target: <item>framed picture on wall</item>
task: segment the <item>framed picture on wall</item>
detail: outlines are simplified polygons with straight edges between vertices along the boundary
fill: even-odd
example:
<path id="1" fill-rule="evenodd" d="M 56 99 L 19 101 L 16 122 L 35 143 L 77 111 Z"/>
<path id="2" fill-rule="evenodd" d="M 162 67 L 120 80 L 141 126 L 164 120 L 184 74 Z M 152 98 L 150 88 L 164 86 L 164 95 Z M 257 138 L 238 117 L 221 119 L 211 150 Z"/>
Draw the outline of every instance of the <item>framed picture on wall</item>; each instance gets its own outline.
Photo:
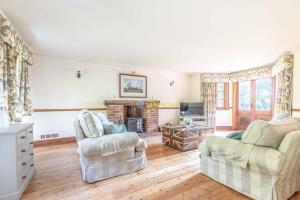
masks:
<path id="1" fill-rule="evenodd" d="M 119 96 L 122 98 L 147 98 L 147 77 L 145 76 L 129 74 L 119 74 Z"/>

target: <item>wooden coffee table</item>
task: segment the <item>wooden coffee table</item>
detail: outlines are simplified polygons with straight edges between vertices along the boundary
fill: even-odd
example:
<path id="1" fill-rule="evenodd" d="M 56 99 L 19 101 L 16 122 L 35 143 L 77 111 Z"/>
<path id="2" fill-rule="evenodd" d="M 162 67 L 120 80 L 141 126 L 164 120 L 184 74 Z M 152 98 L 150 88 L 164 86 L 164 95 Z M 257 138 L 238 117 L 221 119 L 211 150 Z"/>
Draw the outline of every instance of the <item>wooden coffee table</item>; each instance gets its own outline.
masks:
<path id="1" fill-rule="evenodd" d="M 189 127 L 185 127 L 180 125 L 174 125 L 168 126 L 170 125 L 164 125 L 166 126 L 162 126 L 162 142 L 166 145 L 181 151 L 185 151 L 195 149 L 197 149 L 199 144 L 203 138 L 202 135 L 207 132 L 213 130 L 207 126 L 197 125 L 193 125 Z"/>

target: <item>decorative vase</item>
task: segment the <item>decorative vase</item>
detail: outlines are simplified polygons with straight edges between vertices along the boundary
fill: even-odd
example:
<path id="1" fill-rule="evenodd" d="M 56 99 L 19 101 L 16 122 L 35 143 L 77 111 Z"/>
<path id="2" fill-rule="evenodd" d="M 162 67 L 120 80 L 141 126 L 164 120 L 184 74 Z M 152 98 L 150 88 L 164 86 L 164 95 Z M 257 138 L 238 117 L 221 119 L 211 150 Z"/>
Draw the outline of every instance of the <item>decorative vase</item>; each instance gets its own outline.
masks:
<path id="1" fill-rule="evenodd" d="M 185 117 L 183 120 L 181 125 L 182 125 L 188 128 L 189 127 L 192 125 L 193 120 L 191 118 Z"/>
<path id="2" fill-rule="evenodd" d="M 9 126 L 9 122 L 6 110 L 4 107 L 0 107 L 0 128 L 8 128 Z"/>

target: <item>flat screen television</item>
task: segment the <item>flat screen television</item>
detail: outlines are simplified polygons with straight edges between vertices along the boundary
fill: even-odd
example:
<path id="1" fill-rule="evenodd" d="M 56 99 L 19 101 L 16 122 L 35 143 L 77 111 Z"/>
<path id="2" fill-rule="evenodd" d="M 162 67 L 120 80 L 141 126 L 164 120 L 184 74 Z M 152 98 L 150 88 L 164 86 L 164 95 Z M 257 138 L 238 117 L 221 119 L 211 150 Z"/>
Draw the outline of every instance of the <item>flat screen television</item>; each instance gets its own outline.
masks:
<path id="1" fill-rule="evenodd" d="M 202 102 L 192 103 L 187 103 L 183 102 L 181 103 L 180 104 L 180 114 L 181 116 L 198 115 L 203 116 L 204 114 L 203 104 Z"/>

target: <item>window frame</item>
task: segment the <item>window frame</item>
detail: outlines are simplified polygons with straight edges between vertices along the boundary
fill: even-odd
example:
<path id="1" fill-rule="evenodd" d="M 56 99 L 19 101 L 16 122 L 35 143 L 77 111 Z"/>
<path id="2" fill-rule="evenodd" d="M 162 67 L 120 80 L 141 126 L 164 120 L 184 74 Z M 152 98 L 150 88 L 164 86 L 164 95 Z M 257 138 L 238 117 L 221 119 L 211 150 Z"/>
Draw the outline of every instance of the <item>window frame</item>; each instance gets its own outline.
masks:
<path id="1" fill-rule="evenodd" d="M 216 109 L 219 110 L 229 110 L 229 84 L 228 82 L 222 83 L 223 82 L 219 82 L 215 84 L 216 90 L 216 103 L 217 105 L 218 97 L 218 84 L 224 84 L 224 103 L 223 105 L 225 106 L 221 107 L 216 106 Z"/>

